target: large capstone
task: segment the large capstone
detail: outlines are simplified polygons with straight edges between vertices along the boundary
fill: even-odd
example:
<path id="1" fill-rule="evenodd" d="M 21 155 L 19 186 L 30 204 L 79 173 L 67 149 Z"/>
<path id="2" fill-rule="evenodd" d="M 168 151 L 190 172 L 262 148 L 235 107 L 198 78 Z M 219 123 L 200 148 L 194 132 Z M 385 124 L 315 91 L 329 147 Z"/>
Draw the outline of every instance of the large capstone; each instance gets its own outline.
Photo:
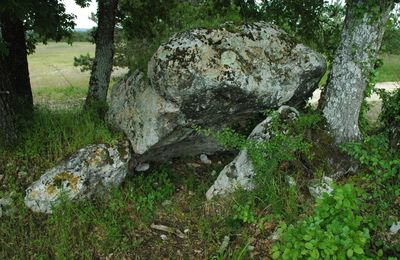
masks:
<path id="1" fill-rule="evenodd" d="M 232 162 L 225 166 L 213 184 L 206 193 L 206 198 L 209 200 L 218 195 L 222 195 L 230 193 L 240 188 L 247 190 L 255 188 L 253 180 L 256 174 L 252 160 L 247 150 L 243 148 Z M 273 117 L 269 115 L 266 119 L 256 126 L 248 137 L 248 140 L 258 143 L 266 142 L 273 138 L 275 134 L 273 130 Z M 298 118 L 299 114 L 295 108 L 287 106 L 282 106 L 277 111 L 280 122 L 285 123 L 292 122 Z"/>
<path id="2" fill-rule="evenodd" d="M 35 212 L 48 213 L 52 213 L 53 207 L 59 203 L 62 196 L 71 200 L 75 200 L 86 199 L 102 195 L 111 188 L 120 185 L 124 179 L 128 171 L 128 162 L 130 159 L 130 150 L 128 142 L 124 142 L 114 146 L 109 146 L 104 144 L 92 145 L 86 147 L 78 151 L 67 160 L 46 172 L 26 190 L 25 205 Z"/>
<path id="3" fill-rule="evenodd" d="M 249 120 L 253 119 L 266 109 L 279 107 L 284 104 L 299 106 L 305 103 L 317 86 L 326 68 L 326 61 L 322 55 L 294 41 L 283 31 L 268 23 L 259 22 L 240 26 L 227 25 L 217 29 L 198 29 L 176 34 L 166 43 L 161 45 L 148 64 L 148 77 L 138 71 L 116 84 L 113 88 L 108 118 L 111 123 L 125 133 L 131 142 L 136 162 L 166 160 L 173 157 L 196 155 L 203 153 L 209 154 L 222 149 L 213 139 L 203 136 L 195 128 L 219 130 L 224 127 L 242 125 Z"/>

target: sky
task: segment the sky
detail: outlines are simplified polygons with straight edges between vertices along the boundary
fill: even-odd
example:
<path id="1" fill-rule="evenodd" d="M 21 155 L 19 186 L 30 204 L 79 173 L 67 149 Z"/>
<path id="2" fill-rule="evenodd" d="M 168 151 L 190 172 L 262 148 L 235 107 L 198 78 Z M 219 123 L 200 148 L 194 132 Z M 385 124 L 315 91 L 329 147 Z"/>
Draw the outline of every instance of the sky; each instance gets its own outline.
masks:
<path id="1" fill-rule="evenodd" d="M 97 2 L 98 1 L 92 0 L 90 6 L 86 8 L 82 8 L 75 4 L 75 0 L 63 0 L 61 1 L 65 4 L 66 10 L 66 12 L 69 13 L 76 15 L 77 17 L 75 20 L 76 25 L 75 28 L 91 28 L 96 25 L 94 22 L 89 19 L 89 17 L 92 12 L 96 14 L 97 8 Z"/>

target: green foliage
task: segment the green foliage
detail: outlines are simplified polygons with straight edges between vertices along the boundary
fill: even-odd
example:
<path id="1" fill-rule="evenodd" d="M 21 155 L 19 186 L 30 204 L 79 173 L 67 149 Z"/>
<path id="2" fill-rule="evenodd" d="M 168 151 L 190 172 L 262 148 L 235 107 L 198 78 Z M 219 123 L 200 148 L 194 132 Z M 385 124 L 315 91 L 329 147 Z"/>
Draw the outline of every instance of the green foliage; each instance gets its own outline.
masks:
<path id="1" fill-rule="evenodd" d="M 392 127 L 400 126 L 400 89 L 397 89 L 391 93 L 383 90 L 378 90 L 379 95 L 382 100 L 382 111 L 380 115 L 380 120 L 383 125 L 384 128 L 389 129 L 394 128 Z"/>
<path id="2" fill-rule="evenodd" d="M 381 51 L 385 53 L 394 54 L 400 55 L 400 21 L 398 17 L 399 13 L 395 14 L 392 14 L 388 21 L 388 23 L 386 27 L 384 37 L 383 36 Z"/>
<path id="3" fill-rule="evenodd" d="M 234 211 L 234 216 L 232 217 L 236 220 L 238 220 L 244 223 L 253 224 L 255 224 L 257 221 L 257 217 L 253 209 L 253 205 L 249 202 L 243 205 L 240 203 L 235 204 L 233 207 Z"/>
<path id="4" fill-rule="evenodd" d="M 279 229 L 281 236 L 279 243 L 273 246 L 271 252 L 273 259 L 362 259 L 366 259 L 365 250 L 367 248 L 370 236 L 369 231 L 363 224 L 363 218 L 360 213 L 358 196 L 360 192 L 348 183 L 347 185 L 335 187 L 332 195 L 325 194 L 323 198 L 317 200 L 313 215 L 308 217 L 295 226 L 282 223 Z"/>
<path id="5" fill-rule="evenodd" d="M 27 33 L 27 38 L 26 36 L 28 51 L 33 53 L 36 43 L 41 42 L 46 43 L 49 39 L 53 39 L 59 41 L 65 38 L 71 40 L 74 26 L 75 25 L 74 20 L 75 16 L 71 14 L 67 14 L 65 8 L 63 1 L 33 0 L 9 0 L 11 1 L 6 1 L 0 5 L 0 13 L 6 13 L 15 19 L 18 19 L 24 22 L 24 27 Z M 82 6 L 86 6 L 88 1 L 80 0 L 76 2 Z"/>
<path id="6" fill-rule="evenodd" d="M 92 67 L 94 59 L 93 56 L 92 58 L 88 52 L 86 55 L 81 55 L 78 57 L 74 57 L 74 66 L 79 67 L 81 72 L 90 71 Z"/>
<path id="7" fill-rule="evenodd" d="M 349 143 L 342 145 L 342 150 L 359 161 L 363 165 L 368 168 L 369 171 L 380 178 L 383 182 L 384 181 L 393 177 L 398 178 L 398 172 L 400 172 L 400 159 L 390 152 L 389 143 L 387 136 L 383 134 L 369 136 L 368 135 L 364 136 L 362 143 Z"/>
<path id="8" fill-rule="evenodd" d="M 375 231 L 373 240 L 374 242 L 375 251 L 381 250 L 391 252 L 400 250 L 399 246 L 394 243 L 388 243 L 384 235 L 380 235 L 386 233 L 390 225 L 397 219 L 400 213 L 396 204 L 400 194 L 400 154 L 390 150 L 388 136 L 385 132 L 373 135 L 364 135 L 362 143 L 349 143 L 342 146 L 343 151 L 359 161 L 363 168 L 360 172 L 363 185 L 369 192 L 364 197 L 366 204 L 367 217 L 371 227 Z"/>
<path id="9" fill-rule="evenodd" d="M 189 29 L 203 27 L 209 28 L 216 27 L 226 21 L 240 21 L 239 10 L 234 6 L 230 4 L 227 8 L 219 9 L 214 9 L 214 2 L 208 1 L 202 2 L 196 5 L 191 3 L 174 0 L 163 1 L 157 0 L 144 1 L 130 0 L 125 0 L 120 3 L 121 12 L 125 14 L 125 18 L 122 22 L 125 33 L 128 40 L 123 49 L 117 50 L 117 54 L 123 52 L 125 57 L 127 57 L 125 64 L 129 66 L 132 70 L 139 69 L 146 71 L 148 62 L 161 43 L 167 41 L 174 33 L 188 30 Z"/>
<path id="10" fill-rule="evenodd" d="M 252 161 L 256 175 L 254 179 L 256 187 L 251 196 L 246 196 L 244 204 L 248 208 L 255 199 L 260 206 L 266 206 L 271 205 L 274 213 L 289 218 L 293 217 L 297 212 L 298 208 L 295 201 L 298 197 L 296 187 L 289 187 L 284 177 L 294 173 L 290 170 L 279 167 L 283 164 L 295 164 L 300 155 L 304 155 L 304 159 L 313 157 L 310 151 L 311 144 L 306 141 L 304 133 L 307 129 L 315 127 L 320 123 L 320 116 L 315 114 L 301 116 L 297 121 L 289 124 L 282 122 L 277 112 L 272 112 L 268 114 L 272 119 L 270 127 L 272 136 L 269 140 L 265 141 L 254 140 L 248 139 L 231 129 L 224 129 L 223 131 L 213 134 L 216 140 L 226 147 L 234 148 L 240 150 L 246 149 Z M 206 135 L 212 133 L 212 131 L 203 131 Z M 242 210 L 248 210 L 243 208 Z"/>

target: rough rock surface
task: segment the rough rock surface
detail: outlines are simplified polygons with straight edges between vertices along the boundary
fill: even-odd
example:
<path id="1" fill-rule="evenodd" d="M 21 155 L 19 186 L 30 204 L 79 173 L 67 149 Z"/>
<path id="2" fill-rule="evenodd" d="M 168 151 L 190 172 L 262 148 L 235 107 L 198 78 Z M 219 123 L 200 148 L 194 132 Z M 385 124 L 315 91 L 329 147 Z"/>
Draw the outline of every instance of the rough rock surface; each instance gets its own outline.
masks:
<path id="1" fill-rule="evenodd" d="M 309 191 L 313 198 L 317 199 L 318 198 L 322 198 L 325 193 L 327 193 L 329 196 L 333 191 L 333 187 L 332 189 L 333 182 L 334 182 L 332 178 L 325 176 L 321 179 L 322 180 L 316 181 L 308 186 Z"/>
<path id="2" fill-rule="evenodd" d="M 216 129 L 241 123 L 256 116 L 267 108 L 276 108 L 284 104 L 296 106 L 305 103 L 315 89 L 326 68 L 326 62 L 323 56 L 300 44 L 295 43 L 285 32 L 268 23 L 260 22 L 239 26 L 227 25 L 217 29 L 198 29 L 176 34 L 166 43 L 160 46 L 148 64 L 148 80 L 142 73 L 137 72 L 116 84 L 113 89 L 108 117 L 109 121 L 124 132 L 130 140 L 137 161 L 163 160 L 184 155 L 210 154 L 222 148 L 210 138 L 206 138 L 193 129 L 193 126 Z"/>
<path id="3" fill-rule="evenodd" d="M 248 154 L 247 150 L 241 150 L 236 158 L 232 162 L 225 166 L 214 183 L 207 192 L 206 196 L 208 200 L 212 199 L 215 195 L 221 195 L 232 192 L 240 187 L 246 190 L 250 190 L 254 188 L 252 181 L 255 175 L 255 171 L 251 159 Z M 248 138 L 257 142 L 261 142 L 266 141 L 272 138 L 274 134 L 271 128 L 272 117 L 268 117 L 262 122 L 256 126 Z M 296 120 L 299 115 L 298 111 L 294 108 L 287 106 L 281 106 L 278 110 L 281 119 L 288 121 Z"/>
<path id="4" fill-rule="evenodd" d="M 393 225 L 391 226 L 389 231 L 391 235 L 396 235 L 400 230 L 400 221 L 396 223 L 391 224 Z"/>
<path id="5" fill-rule="evenodd" d="M 120 185 L 124 179 L 128 171 L 128 162 L 130 158 L 130 149 L 127 141 L 115 146 L 109 146 L 104 144 L 92 145 L 86 147 L 78 151 L 67 160 L 46 172 L 26 190 L 25 205 L 35 212 L 52 213 L 52 207 L 58 203 L 62 195 L 72 200 L 90 198 L 94 196 L 100 196 L 109 188 Z"/>

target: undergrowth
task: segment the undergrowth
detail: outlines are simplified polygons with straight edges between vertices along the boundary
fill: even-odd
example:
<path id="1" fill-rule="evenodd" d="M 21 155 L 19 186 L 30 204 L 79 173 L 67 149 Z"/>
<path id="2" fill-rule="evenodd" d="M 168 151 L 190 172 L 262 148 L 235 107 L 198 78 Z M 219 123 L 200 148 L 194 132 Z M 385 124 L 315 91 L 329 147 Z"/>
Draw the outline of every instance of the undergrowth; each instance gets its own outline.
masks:
<path id="1" fill-rule="evenodd" d="M 212 156 L 213 165 L 196 165 L 193 158 L 182 159 L 166 166 L 157 166 L 149 173 L 141 175 L 129 174 L 122 188 L 114 189 L 105 197 L 87 201 L 74 201 L 62 200 L 51 215 L 33 214 L 23 203 L 24 189 L 45 171 L 84 146 L 95 143 L 114 144 L 122 138 L 121 134 L 111 131 L 104 120 L 95 113 L 78 109 L 53 111 L 37 107 L 33 121 L 22 124 L 24 131 L 15 147 L 0 148 L 0 173 L 3 177 L 0 195 L 9 191 L 18 191 L 15 200 L 17 210 L 9 216 L 3 216 L 0 223 L 0 259 L 15 258 L 133 258 L 137 256 L 179 258 L 189 255 L 179 250 L 187 250 L 192 258 L 223 259 L 247 259 L 254 256 L 265 257 L 271 256 L 278 259 L 319 259 L 323 258 L 352 259 L 391 259 L 400 255 L 399 236 L 388 236 L 387 232 L 390 226 L 400 220 L 400 152 L 390 148 L 390 134 L 385 130 L 396 125 L 391 118 L 395 118 L 396 104 L 392 102 L 385 103 L 380 128 L 366 134 L 361 143 L 350 143 L 342 146 L 341 150 L 360 162 L 360 168 L 356 175 L 343 181 L 350 184 L 337 184 L 331 196 L 326 195 L 315 203 L 309 196 L 307 185 L 311 179 L 317 179 L 330 172 L 327 163 L 327 154 L 332 153 L 329 145 L 330 139 L 323 135 L 323 120 L 317 112 L 307 112 L 293 122 L 283 122 L 276 112 L 270 112 L 272 137 L 269 141 L 253 141 L 229 128 L 217 133 L 201 130 L 206 134 L 211 134 L 226 147 L 247 150 L 257 174 L 254 180 L 256 187 L 253 191 L 238 190 L 231 198 L 205 202 L 204 195 L 214 178 L 210 176 L 219 172 L 233 156 Z M 160 239 L 160 233 L 150 229 L 150 223 L 163 224 L 182 230 L 188 238 L 180 240 L 173 234 L 167 234 L 167 240 Z M 271 237 L 277 226 L 281 237 L 271 246 Z"/>
<path id="2" fill-rule="evenodd" d="M 330 196 L 326 192 L 322 198 L 317 200 L 313 214 L 305 219 L 295 226 L 291 225 L 287 226 L 285 222 L 280 225 L 279 232 L 281 235 L 280 242 L 273 246 L 271 252 L 273 259 L 347 259 L 365 259 L 365 249 L 369 241 L 369 230 L 365 227 L 364 218 L 360 215 L 359 201 L 357 198 L 358 191 L 352 185 L 347 184 L 341 187 L 336 187 L 334 191 Z"/>
<path id="3" fill-rule="evenodd" d="M 99 143 L 103 143 L 110 144 L 115 143 L 122 137 L 120 133 L 112 132 L 105 121 L 93 111 L 86 111 L 79 108 L 66 110 L 52 110 L 42 107 L 37 107 L 34 112 L 33 119 L 29 121 L 20 122 L 19 128 L 21 131 L 17 143 L 12 147 L 8 147 L 0 146 L 0 175 L 4 176 L 7 185 L 12 185 L 17 189 L 18 174 L 22 173 L 28 182 L 32 182 L 37 175 L 46 169 L 48 169 L 78 150 L 90 144 Z"/>
<path id="4" fill-rule="evenodd" d="M 32 213 L 23 207 L 22 196 L 18 201 L 19 212 L 7 218 L 3 218 L 0 224 L 0 243 L 2 247 L 0 251 L 0 258 L 6 259 L 11 257 L 25 259 L 34 256 L 39 259 L 48 258 L 64 259 L 79 258 L 89 258 L 107 256 L 111 253 L 116 256 L 122 253 L 136 249 L 140 246 L 144 238 L 135 234 L 140 230 L 146 229 L 153 217 L 156 207 L 163 201 L 169 198 L 176 189 L 170 180 L 171 171 L 163 167 L 148 176 L 139 176 L 129 179 L 123 189 L 114 189 L 107 197 L 91 201 L 73 202 L 64 199 L 54 210 L 53 215 L 45 216 Z"/>
<path id="5" fill-rule="evenodd" d="M 282 122 L 277 112 L 271 112 L 267 114 L 271 117 L 270 129 L 272 136 L 269 140 L 261 141 L 248 139 L 231 129 L 226 129 L 213 135 L 221 144 L 228 148 L 234 148 L 238 150 L 247 150 L 256 174 L 254 180 L 256 186 L 254 190 L 242 196 L 238 193 L 240 203 L 246 205 L 254 205 L 261 208 L 270 207 L 270 212 L 291 222 L 299 215 L 302 210 L 299 206 L 303 197 L 297 185 L 288 185 L 288 178 L 292 178 L 301 180 L 306 177 L 301 160 L 313 160 L 314 154 L 312 150 L 312 143 L 306 137 L 305 132 L 309 129 L 315 129 L 319 127 L 321 118 L 317 113 L 312 113 L 300 117 L 299 119 L 287 124 Z"/>

